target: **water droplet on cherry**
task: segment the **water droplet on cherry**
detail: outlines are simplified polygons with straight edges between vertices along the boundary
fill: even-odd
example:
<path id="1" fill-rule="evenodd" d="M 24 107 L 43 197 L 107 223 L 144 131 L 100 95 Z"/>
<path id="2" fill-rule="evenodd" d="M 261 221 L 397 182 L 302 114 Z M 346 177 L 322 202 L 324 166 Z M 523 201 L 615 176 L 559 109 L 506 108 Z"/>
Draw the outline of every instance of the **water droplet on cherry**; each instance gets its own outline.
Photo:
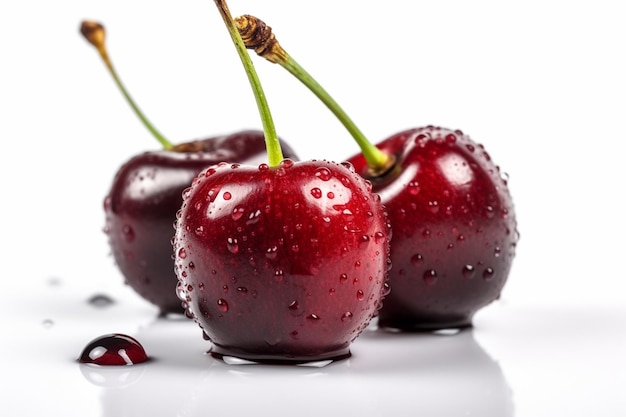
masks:
<path id="1" fill-rule="evenodd" d="M 239 252 L 239 248 L 238 241 L 236 238 L 228 238 L 227 241 L 227 247 L 230 252 L 234 254 L 236 254 Z"/>
<path id="2" fill-rule="evenodd" d="M 325 167 L 318 167 L 314 175 L 323 181 L 327 181 L 331 179 L 332 175 L 329 169 Z"/>
<path id="3" fill-rule="evenodd" d="M 473 265 L 468 264 L 463 267 L 462 272 L 463 277 L 470 279 L 474 278 L 475 274 L 475 269 Z"/>
<path id="4" fill-rule="evenodd" d="M 349 311 L 346 311 L 341 317 L 341 321 L 344 322 L 351 321 L 353 317 L 353 313 Z"/>
<path id="5" fill-rule="evenodd" d="M 320 188 L 315 187 L 310 190 L 311 195 L 315 198 L 318 199 L 322 197 L 322 192 Z"/>
<path id="6" fill-rule="evenodd" d="M 226 312 L 228 312 L 229 308 L 229 306 L 226 300 L 222 298 L 219 298 L 217 301 L 217 305 L 219 310 L 225 313 Z"/>
<path id="7" fill-rule="evenodd" d="M 125 241 L 129 242 L 133 242 L 135 238 L 135 233 L 133 229 L 130 225 L 124 225 L 122 228 L 122 236 Z"/>
<path id="8" fill-rule="evenodd" d="M 489 267 L 484 270 L 482 275 L 484 280 L 488 281 L 494 278 L 495 274 L 495 272 L 493 268 Z"/>
<path id="9" fill-rule="evenodd" d="M 424 272 L 423 277 L 424 282 L 428 285 L 433 285 L 436 283 L 437 279 L 437 275 L 436 271 L 432 269 L 429 269 Z"/>

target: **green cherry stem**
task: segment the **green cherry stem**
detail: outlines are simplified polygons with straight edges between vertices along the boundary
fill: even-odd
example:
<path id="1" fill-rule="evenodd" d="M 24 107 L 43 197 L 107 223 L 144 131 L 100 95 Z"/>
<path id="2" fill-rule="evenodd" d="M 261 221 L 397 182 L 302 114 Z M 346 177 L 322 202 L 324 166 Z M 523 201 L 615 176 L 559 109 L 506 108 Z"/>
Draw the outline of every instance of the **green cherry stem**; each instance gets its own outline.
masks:
<path id="1" fill-rule="evenodd" d="M 266 97 L 252 61 L 248 53 L 231 14 L 225 0 L 214 0 L 217 7 L 222 17 L 237 51 L 245 70 L 256 100 L 263 126 L 268 157 L 268 163 L 270 167 L 278 166 L 283 159 L 283 154 Z"/>
<path id="2" fill-rule="evenodd" d="M 395 163 L 395 156 L 384 153 L 370 142 L 352 120 L 339 105 L 317 81 L 287 53 L 277 40 L 270 27 L 258 18 L 250 15 L 243 15 L 235 19 L 237 29 L 247 49 L 254 49 L 258 55 L 273 63 L 277 63 L 293 75 L 324 103 L 327 107 L 338 119 L 353 137 L 360 148 L 373 176 L 379 176 L 389 171 Z"/>
<path id="3" fill-rule="evenodd" d="M 108 54 L 105 42 L 106 33 L 103 25 L 97 22 L 91 21 L 83 21 L 80 28 L 80 31 L 87 41 L 95 47 L 119 89 L 122 93 L 126 100 L 137 116 L 154 137 L 160 142 L 164 149 L 169 150 L 173 149 L 174 145 L 168 140 L 155 128 L 141 111 L 126 89 L 113 66 Z"/>

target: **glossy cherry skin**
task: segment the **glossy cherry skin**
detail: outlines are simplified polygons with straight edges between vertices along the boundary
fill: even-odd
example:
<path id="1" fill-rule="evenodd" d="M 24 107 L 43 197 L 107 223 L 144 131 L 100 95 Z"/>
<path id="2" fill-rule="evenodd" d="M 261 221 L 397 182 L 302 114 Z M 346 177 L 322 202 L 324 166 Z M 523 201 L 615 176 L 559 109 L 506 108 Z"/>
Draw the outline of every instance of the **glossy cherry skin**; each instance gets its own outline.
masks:
<path id="1" fill-rule="evenodd" d="M 459 131 L 430 126 L 401 132 L 376 145 L 385 152 L 397 158 L 394 168 L 382 176 L 372 178 L 362 155 L 357 155 L 349 159 L 359 173 L 372 181 L 374 191 L 379 193 L 387 209 L 394 234 L 391 250 L 392 269 L 390 273 L 391 294 L 387 297 L 379 316 L 379 326 L 408 330 L 426 330 L 470 326 L 475 312 L 498 298 L 506 282 L 514 258 L 518 236 L 515 212 L 505 176 L 495 164 L 484 148 Z"/>
<path id="2" fill-rule="evenodd" d="M 356 174 L 351 166 L 321 161 L 299 162 L 285 160 L 276 168 L 220 164 L 210 168 L 200 175 L 186 192 L 176 229 L 174 244 L 180 295 L 188 305 L 188 315 L 195 319 L 213 345 L 212 352 L 215 356 L 232 356 L 255 361 L 284 362 L 304 362 L 349 356 L 349 346 L 375 315 L 387 290 L 387 280 L 390 228 L 379 197 L 371 193 L 371 184 Z"/>
<path id="3" fill-rule="evenodd" d="M 173 150 L 162 150 L 145 152 L 132 158 L 123 165 L 116 174 L 104 204 L 106 219 L 105 229 L 113 256 L 127 284 L 146 300 L 157 306 L 162 314 L 185 312 L 176 294 L 177 279 L 175 274 L 171 241 L 173 237 L 176 214 L 182 203 L 182 191 L 190 185 L 194 177 L 207 166 L 224 161 L 250 163 L 257 163 L 267 159 L 263 131 L 243 131 L 238 133 L 177 145 Z M 284 153 L 293 159 L 297 158 L 289 146 L 283 142 Z"/>

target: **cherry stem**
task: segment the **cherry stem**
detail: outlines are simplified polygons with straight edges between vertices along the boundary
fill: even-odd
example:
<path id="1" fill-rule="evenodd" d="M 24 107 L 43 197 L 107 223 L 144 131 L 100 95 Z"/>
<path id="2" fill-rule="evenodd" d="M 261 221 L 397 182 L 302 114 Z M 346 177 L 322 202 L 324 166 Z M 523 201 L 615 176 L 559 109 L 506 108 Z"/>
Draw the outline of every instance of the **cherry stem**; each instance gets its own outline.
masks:
<path id="1" fill-rule="evenodd" d="M 225 0 L 214 0 L 217 7 L 223 19 L 243 65 L 255 97 L 258 109 L 262 120 L 269 166 L 273 167 L 278 166 L 283 159 L 283 154 L 266 97 L 252 61 L 248 53 L 231 14 Z"/>
<path id="2" fill-rule="evenodd" d="M 103 25 L 99 23 L 91 21 L 83 21 L 81 25 L 80 31 L 87 41 L 95 47 L 122 94 L 135 113 L 144 125 L 161 144 L 165 150 L 173 149 L 174 145 L 161 134 L 149 121 L 139 108 L 126 89 L 113 66 L 108 54 L 105 42 L 106 33 Z"/>
<path id="3" fill-rule="evenodd" d="M 330 95 L 296 60 L 292 58 L 278 42 L 270 27 L 259 18 L 249 15 L 243 15 L 235 19 L 239 33 L 242 38 L 246 48 L 255 50 L 258 55 L 273 63 L 277 63 L 300 81 L 315 95 L 319 98 L 344 126 L 352 136 L 360 148 L 373 176 L 379 176 L 389 171 L 395 162 L 395 157 L 384 152 L 371 143 L 342 108 Z"/>

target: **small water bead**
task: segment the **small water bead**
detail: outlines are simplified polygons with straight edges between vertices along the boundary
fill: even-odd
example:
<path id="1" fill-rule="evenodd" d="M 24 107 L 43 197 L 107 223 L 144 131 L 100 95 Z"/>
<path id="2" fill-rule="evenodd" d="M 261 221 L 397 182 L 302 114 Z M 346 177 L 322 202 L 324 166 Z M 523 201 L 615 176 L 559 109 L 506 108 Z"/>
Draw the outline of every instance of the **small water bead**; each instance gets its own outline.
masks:
<path id="1" fill-rule="evenodd" d="M 299 310 L 299 304 L 297 300 L 293 300 L 288 306 L 288 308 L 291 312 L 295 312 Z"/>
<path id="2" fill-rule="evenodd" d="M 100 336 L 88 343 L 81 353 L 78 359 L 80 363 L 106 366 L 131 365 L 146 362 L 148 357 L 142 345 L 135 339 L 130 336 L 117 333 Z"/>
<path id="3" fill-rule="evenodd" d="M 103 294 L 95 294 L 88 299 L 88 304 L 94 307 L 101 308 L 109 307 L 115 303 L 114 299 L 107 295 Z"/>
<path id="4" fill-rule="evenodd" d="M 438 213 L 440 208 L 438 201 L 429 201 L 428 204 L 429 210 L 434 214 Z"/>
<path id="5" fill-rule="evenodd" d="M 320 318 L 318 315 L 314 314 L 310 314 L 305 318 L 311 322 L 317 322 L 321 319 Z"/>
<path id="6" fill-rule="evenodd" d="M 231 213 L 231 218 L 236 221 L 237 220 L 239 220 L 243 216 L 245 212 L 245 208 L 242 206 L 236 206 L 233 210 L 232 215 Z"/>
<path id="7" fill-rule="evenodd" d="M 471 144 L 466 144 L 466 148 L 472 153 L 476 152 L 475 151 L 475 146 L 474 146 Z"/>
<path id="8" fill-rule="evenodd" d="M 272 260 L 276 258 L 277 256 L 278 247 L 275 245 L 266 249 L 265 253 L 265 257 L 268 259 Z"/>
<path id="9" fill-rule="evenodd" d="M 495 272 L 493 268 L 489 267 L 484 270 L 482 275 L 484 280 L 488 281 L 494 278 L 495 274 Z"/>
<path id="10" fill-rule="evenodd" d="M 238 241 L 236 238 L 227 238 L 227 247 L 230 252 L 234 254 L 236 254 L 239 252 L 239 248 Z"/>
<path id="11" fill-rule="evenodd" d="M 436 283 L 437 279 L 437 275 L 436 271 L 432 269 L 429 269 L 424 272 L 423 277 L 424 282 L 428 285 L 433 285 Z"/>
<path id="12" fill-rule="evenodd" d="M 347 282 L 348 278 L 347 273 L 346 275 L 345 273 L 340 275 L 340 283 L 342 283 L 342 284 L 346 282 Z"/>
<path id="13" fill-rule="evenodd" d="M 493 218 L 495 214 L 495 211 L 493 207 L 489 205 L 485 208 L 486 212 L 486 216 L 489 218 Z"/>
<path id="14" fill-rule="evenodd" d="M 452 144 L 456 142 L 457 140 L 457 139 L 456 135 L 452 134 L 449 134 L 445 136 L 445 141 L 448 143 Z"/>
<path id="15" fill-rule="evenodd" d="M 410 182 L 409 181 L 408 188 L 409 194 L 415 196 L 419 194 L 421 190 L 421 187 L 419 183 L 420 182 L 414 181 Z"/>
<path id="16" fill-rule="evenodd" d="M 259 171 L 264 172 L 268 171 L 269 169 L 269 165 L 266 163 L 261 163 L 258 167 Z"/>
<path id="17" fill-rule="evenodd" d="M 293 167 L 295 163 L 293 160 L 289 159 L 283 159 L 285 160 L 281 161 L 280 166 L 288 169 L 289 168 Z"/>
<path id="18" fill-rule="evenodd" d="M 336 289 L 334 288 L 330 288 L 329 291 L 329 295 L 332 296 L 336 294 Z"/>
<path id="19" fill-rule="evenodd" d="M 341 317 L 341 321 L 344 322 L 351 321 L 353 317 L 353 313 L 349 311 L 346 311 Z"/>
<path id="20" fill-rule="evenodd" d="M 277 269 L 274 274 L 274 278 L 278 281 L 283 281 L 284 277 L 284 271 L 281 269 Z"/>
<path id="21" fill-rule="evenodd" d="M 353 220 L 354 216 L 354 215 L 351 210 L 347 209 L 345 209 L 341 211 L 347 221 Z"/>
<path id="22" fill-rule="evenodd" d="M 219 298 L 217 301 L 217 305 L 220 311 L 225 312 L 223 313 L 228 312 L 229 308 L 229 306 L 226 300 L 222 298 Z"/>
<path id="23" fill-rule="evenodd" d="M 122 228 L 122 236 L 126 242 L 133 242 L 135 238 L 135 233 L 133 229 L 130 225 L 124 225 Z"/>
<path id="24" fill-rule="evenodd" d="M 462 272 L 463 277 L 470 279 L 474 278 L 475 274 L 475 269 L 473 265 L 468 264 L 463 267 Z"/>
<path id="25" fill-rule="evenodd" d="M 178 251 L 178 257 L 181 259 L 185 259 L 187 257 L 187 253 L 185 249 L 186 248 L 180 248 Z"/>
<path id="26" fill-rule="evenodd" d="M 501 249 L 500 247 L 496 247 L 494 250 L 494 257 L 500 257 L 501 253 Z"/>
<path id="27" fill-rule="evenodd" d="M 327 197 L 330 199 L 334 199 L 335 195 L 332 191 L 330 191 L 327 193 Z"/>
<path id="28" fill-rule="evenodd" d="M 318 167 L 314 175 L 323 181 L 327 181 L 331 179 L 332 178 L 332 174 L 330 170 L 328 168 L 324 167 Z"/>
<path id="29" fill-rule="evenodd" d="M 242 295 L 247 295 L 248 291 L 249 290 L 245 287 L 240 287 L 242 286 L 238 287 L 237 288 L 237 292 Z"/>
<path id="30" fill-rule="evenodd" d="M 362 301 L 364 298 L 364 292 L 362 290 L 358 290 L 356 294 L 356 296 L 357 300 Z"/>
<path id="31" fill-rule="evenodd" d="M 310 190 L 311 195 L 315 198 L 318 199 L 322 197 L 322 192 L 320 188 L 315 187 Z"/>
<path id="32" fill-rule="evenodd" d="M 413 266 L 418 266 L 422 264 L 424 260 L 423 255 L 419 254 L 416 254 L 411 257 L 410 261 Z"/>
<path id="33" fill-rule="evenodd" d="M 376 244 L 380 244 L 384 239 L 385 237 L 384 233 L 380 232 L 376 232 L 374 235 L 374 239 Z"/>
<path id="34" fill-rule="evenodd" d="M 232 194 L 230 192 L 226 191 L 223 194 L 223 199 L 228 201 L 229 200 L 232 198 Z"/>

